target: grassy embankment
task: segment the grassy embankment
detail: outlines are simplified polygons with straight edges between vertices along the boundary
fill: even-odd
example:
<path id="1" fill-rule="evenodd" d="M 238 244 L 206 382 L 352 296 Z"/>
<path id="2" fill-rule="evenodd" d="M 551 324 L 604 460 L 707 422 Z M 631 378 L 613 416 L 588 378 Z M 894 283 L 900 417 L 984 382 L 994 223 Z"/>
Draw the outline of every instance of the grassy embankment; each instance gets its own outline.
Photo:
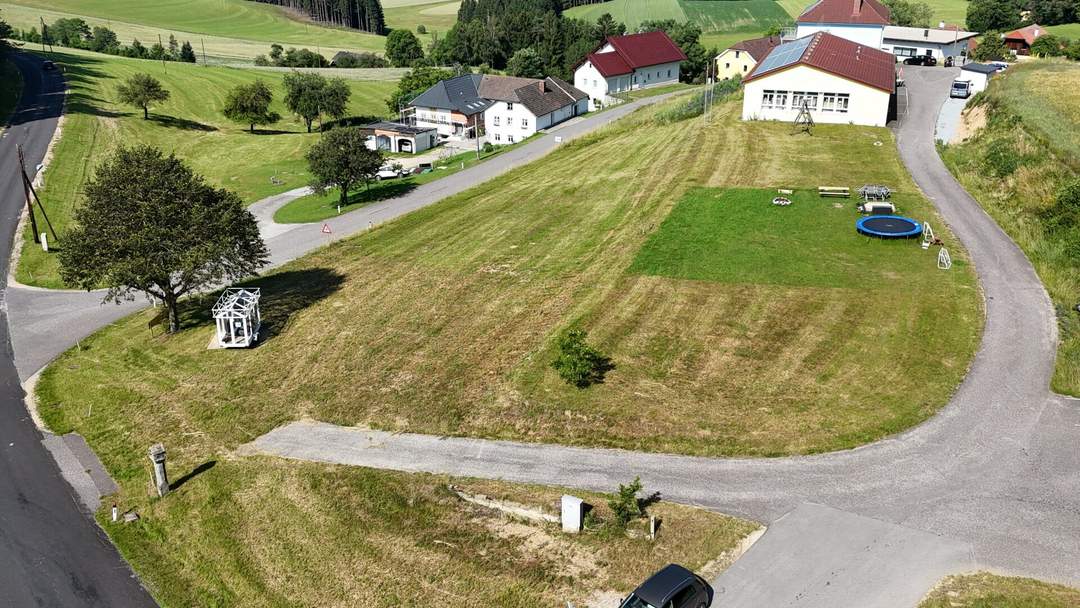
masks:
<path id="1" fill-rule="evenodd" d="M 1058 212 L 1054 205 L 1057 191 L 1066 181 L 1080 177 L 1080 65 L 1063 61 L 1039 61 L 1016 65 L 992 81 L 988 90 L 971 105 L 988 116 L 988 124 L 964 144 L 944 147 L 942 156 L 957 178 L 1025 252 L 1038 273 L 1058 311 L 1060 342 L 1053 384 L 1055 390 L 1072 395 L 1080 395 L 1080 317 L 1075 309 L 1080 295 L 1080 252 L 1076 248 L 1077 232 L 1062 228 L 1051 229 L 1048 218 Z"/>
<path id="2" fill-rule="evenodd" d="M 340 50 L 361 50 L 383 52 L 385 37 L 294 20 L 281 8 L 267 4 L 243 0 L 174 0 L 147 2 L 140 0 L 13 0 L 0 5 L 6 21 L 19 28 L 40 27 L 39 16 L 49 23 L 59 18 L 80 17 L 92 26 L 103 25 L 115 31 L 122 43 L 127 44 L 135 37 L 148 46 L 156 41 L 159 34 L 165 41 L 171 33 L 179 40 L 189 40 L 201 61 L 203 44 L 211 61 L 249 61 L 258 54 L 266 54 L 271 43 L 321 50 L 327 57 Z"/>
<path id="3" fill-rule="evenodd" d="M 63 67 L 71 89 L 62 136 L 45 176 L 46 185 L 40 193 L 50 218 L 62 238 L 83 185 L 101 159 L 119 144 L 151 144 L 176 153 L 213 183 L 231 189 L 249 202 L 306 184 L 308 175 L 303 153 L 320 137 L 317 133 L 307 134 L 303 123 L 289 114 L 283 103 L 282 74 L 184 64 L 120 58 L 95 53 L 65 50 L 52 56 Z M 235 85 L 262 79 L 272 86 L 275 98 L 273 107 L 284 119 L 251 135 L 245 127 L 226 120 L 220 111 L 226 94 Z M 120 105 L 116 100 L 116 85 L 123 79 L 137 72 L 151 73 L 171 92 L 170 100 L 152 107 L 150 120 L 143 120 L 141 109 Z M 34 246 L 28 229 L 17 275 L 20 282 L 47 287 L 61 287 L 55 254 L 47 254 Z M 396 86 L 393 82 L 348 81 L 352 92 L 349 109 L 351 115 L 383 115 L 386 110 L 384 100 Z M 271 182 L 273 176 L 285 183 L 278 185 Z"/>
<path id="4" fill-rule="evenodd" d="M 0 132 L 2 132 L 10 115 L 18 104 L 23 86 L 22 75 L 14 63 L 0 56 L 0 103 Z"/>
<path id="5" fill-rule="evenodd" d="M 445 1 L 419 0 L 384 0 L 382 4 L 386 23 L 389 28 L 396 28 L 407 29 L 415 33 L 418 25 L 424 25 L 428 35 L 416 34 L 425 45 L 430 40 L 429 35 L 434 32 L 446 33 L 457 21 L 457 12 L 460 5 L 460 0 Z"/>
<path id="6" fill-rule="evenodd" d="M 981 573 L 947 578 L 920 604 L 919 608 L 1072 608 L 1080 605 L 1080 590 L 1025 578 L 1007 577 Z"/>

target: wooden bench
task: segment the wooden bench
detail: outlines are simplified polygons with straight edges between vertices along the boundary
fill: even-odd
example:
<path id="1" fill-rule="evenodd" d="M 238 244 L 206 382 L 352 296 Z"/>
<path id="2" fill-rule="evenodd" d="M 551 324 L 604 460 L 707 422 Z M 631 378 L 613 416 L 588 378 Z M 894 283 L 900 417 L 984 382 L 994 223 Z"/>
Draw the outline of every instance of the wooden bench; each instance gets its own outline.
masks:
<path id="1" fill-rule="evenodd" d="M 850 188 L 846 187 L 826 187 L 818 187 L 819 196 L 824 197 L 833 197 L 850 198 Z"/>

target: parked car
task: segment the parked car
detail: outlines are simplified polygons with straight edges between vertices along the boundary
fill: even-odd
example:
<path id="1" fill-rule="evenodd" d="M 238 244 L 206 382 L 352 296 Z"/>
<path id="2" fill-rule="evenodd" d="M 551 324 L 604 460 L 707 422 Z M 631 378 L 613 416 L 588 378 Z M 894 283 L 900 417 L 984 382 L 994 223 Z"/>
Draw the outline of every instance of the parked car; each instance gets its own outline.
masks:
<path id="1" fill-rule="evenodd" d="M 620 608 L 708 608 L 712 603 L 714 592 L 710 585 L 700 577 L 683 567 L 676 564 L 669 564 L 646 580 L 629 596 L 621 603 Z"/>
<path id="2" fill-rule="evenodd" d="M 903 62 L 906 65 L 937 66 L 937 61 L 935 57 L 931 55 L 918 55 L 911 57 L 905 58 Z"/>
<path id="3" fill-rule="evenodd" d="M 399 166 L 390 165 L 386 165 L 381 167 L 376 174 L 376 179 L 379 181 L 387 179 L 393 179 L 400 178 L 404 174 Z"/>
<path id="4" fill-rule="evenodd" d="M 950 98 L 960 98 L 965 99 L 971 96 L 971 92 L 972 84 L 970 80 L 958 80 L 953 81 L 950 91 Z"/>
<path id="5" fill-rule="evenodd" d="M 54 62 L 49 60 L 45 60 L 42 65 L 42 69 L 45 71 L 51 71 L 56 70 L 56 66 Z"/>
<path id="6" fill-rule="evenodd" d="M 1007 69 L 1010 64 L 1006 62 L 1000 61 L 994 61 L 989 63 L 989 65 L 995 66 L 999 71 L 1003 71 Z"/>

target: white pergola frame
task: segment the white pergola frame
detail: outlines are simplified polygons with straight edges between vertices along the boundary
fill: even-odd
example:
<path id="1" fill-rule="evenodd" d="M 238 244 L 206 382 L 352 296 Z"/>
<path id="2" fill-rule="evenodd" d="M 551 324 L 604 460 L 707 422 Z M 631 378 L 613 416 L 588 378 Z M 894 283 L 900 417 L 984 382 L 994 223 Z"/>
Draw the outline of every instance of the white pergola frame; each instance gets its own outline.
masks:
<path id="1" fill-rule="evenodd" d="M 261 326 L 261 315 L 259 304 L 261 294 L 259 288 L 239 288 L 234 287 L 225 289 L 212 310 L 216 325 L 217 342 L 221 348 L 249 348 L 257 339 Z"/>

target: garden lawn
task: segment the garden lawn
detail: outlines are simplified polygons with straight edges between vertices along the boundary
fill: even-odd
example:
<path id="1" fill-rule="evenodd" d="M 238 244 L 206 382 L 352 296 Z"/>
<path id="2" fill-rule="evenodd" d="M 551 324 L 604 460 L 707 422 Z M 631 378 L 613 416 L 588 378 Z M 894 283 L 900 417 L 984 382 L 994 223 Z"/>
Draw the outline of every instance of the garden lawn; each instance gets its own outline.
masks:
<path id="1" fill-rule="evenodd" d="M 524 143 L 532 138 L 528 138 L 515 144 L 497 147 L 490 153 L 481 152 L 478 160 L 476 152 L 466 152 L 432 162 L 435 168 L 430 172 L 397 179 L 374 182 L 349 194 L 348 204 L 339 208 L 340 192 L 336 189 L 329 190 L 323 194 L 313 194 L 299 198 L 281 207 L 274 215 L 274 221 L 283 224 L 316 222 L 357 209 L 370 203 L 405 195 L 417 186 L 432 182 L 465 169 Z M 393 157 L 387 156 L 388 162 L 393 162 Z"/>
<path id="2" fill-rule="evenodd" d="M 1080 397 L 1080 317 L 1075 308 L 1080 287 L 1080 249 L 1076 248 L 1077 234 L 1074 230 L 1050 231 L 1045 214 L 1053 211 L 1057 190 L 1069 180 L 1080 179 L 1080 65 L 1062 60 L 1038 60 L 1015 65 L 991 81 L 991 86 L 975 102 L 983 102 L 990 119 L 988 125 L 963 144 L 943 147 L 942 157 L 952 173 L 1023 250 L 1037 272 L 1057 310 L 1059 325 L 1059 343 L 1052 389 L 1067 394 Z M 989 160 L 992 148 L 1006 162 L 1015 162 L 1015 170 L 999 178 Z"/>
<path id="3" fill-rule="evenodd" d="M 1080 590 L 1026 578 L 997 576 L 985 573 L 948 577 L 920 604 L 919 608 L 1071 608 L 1080 605 Z"/>
<path id="4" fill-rule="evenodd" d="M 55 11 L 97 20 L 96 25 L 103 21 L 116 32 L 137 26 L 175 32 L 179 39 L 189 39 L 199 51 L 199 35 L 215 38 L 259 43 L 266 49 L 274 42 L 287 46 L 307 46 L 313 50 L 320 46 L 325 50 L 360 50 L 383 51 L 386 38 L 342 28 L 332 28 L 292 18 L 280 7 L 248 0 L 156 0 L 150 3 L 143 0 L 14 0 L 7 3 L 41 11 Z M 168 34 L 156 30 L 166 39 Z"/>
<path id="5" fill-rule="evenodd" d="M 0 57 L 0 80 L 3 84 L 0 88 L 0 132 L 2 132 L 11 114 L 18 104 L 23 86 L 21 73 L 12 61 Z"/>
<path id="6" fill-rule="evenodd" d="M 1052 26 L 1048 26 L 1047 30 L 1059 36 L 1075 40 L 1080 37 L 1080 23 L 1071 23 L 1069 24 L 1063 24 Z"/>
<path id="7" fill-rule="evenodd" d="M 45 186 L 40 193 L 50 219 L 60 236 L 59 248 L 84 184 L 100 161 L 119 144 L 151 144 L 178 155 L 214 184 L 234 190 L 248 203 L 304 184 L 308 182 L 307 164 L 302 155 L 320 135 L 307 133 L 302 121 L 290 116 L 283 103 L 282 74 L 184 64 L 122 58 L 88 52 L 67 50 L 51 55 L 64 69 L 70 88 L 67 111 L 53 161 L 45 173 Z M 226 93 L 237 84 L 250 82 L 261 78 L 272 87 L 275 99 L 273 108 L 285 117 L 279 122 L 251 135 L 245 127 L 228 121 L 220 114 Z M 146 72 L 159 79 L 172 94 L 168 101 L 152 106 L 149 120 L 143 120 L 141 109 L 120 105 L 116 100 L 117 83 L 137 72 Z M 61 287 L 55 253 L 46 254 L 34 245 L 28 228 L 17 274 L 20 282 L 46 287 Z M 351 115 L 381 115 L 386 112 L 384 101 L 396 85 L 392 82 L 348 81 L 352 92 L 349 109 Z M 284 183 L 272 184 L 271 177 L 275 177 Z"/>

